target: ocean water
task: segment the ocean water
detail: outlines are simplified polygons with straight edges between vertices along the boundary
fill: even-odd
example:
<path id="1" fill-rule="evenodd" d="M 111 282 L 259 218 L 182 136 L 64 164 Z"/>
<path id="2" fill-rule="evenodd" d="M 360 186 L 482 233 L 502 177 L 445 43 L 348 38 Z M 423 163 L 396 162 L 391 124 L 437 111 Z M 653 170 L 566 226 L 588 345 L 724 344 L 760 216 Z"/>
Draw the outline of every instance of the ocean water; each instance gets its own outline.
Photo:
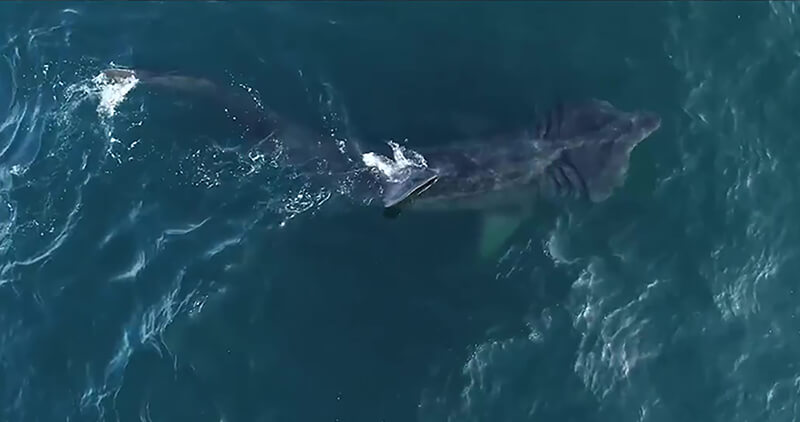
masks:
<path id="1" fill-rule="evenodd" d="M 3 2 L 0 10 L 0 420 L 9 421 L 717 421 L 792 421 L 800 419 L 800 329 L 797 276 L 800 272 L 800 138 L 800 13 L 796 2 L 761 2 L 235 3 Z M 406 216 L 388 221 L 373 209 L 325 213 L 330 190 L 285 169 L 247 145 L 236 122 L 215 117 L 189 98 L 171 97 L 98 78 L 101 70 L 114 66 L 196 75 L 249 91 L 254 98 L 306 124 L 322 126 L 336 143 L 357 136 L 376 148 L 393 140 L 410 148 L 452 141 L 464 133 L 525 125 L 536 113 L 563 99 L 602 98 L 625 110 L 650 109 L 662 115 L 662 128 L 634 150 L 626 184 L 604 203 L 540 204 L 494 259 L 482 259 L 475 253 L 482 216 L 466 213 Z"/>

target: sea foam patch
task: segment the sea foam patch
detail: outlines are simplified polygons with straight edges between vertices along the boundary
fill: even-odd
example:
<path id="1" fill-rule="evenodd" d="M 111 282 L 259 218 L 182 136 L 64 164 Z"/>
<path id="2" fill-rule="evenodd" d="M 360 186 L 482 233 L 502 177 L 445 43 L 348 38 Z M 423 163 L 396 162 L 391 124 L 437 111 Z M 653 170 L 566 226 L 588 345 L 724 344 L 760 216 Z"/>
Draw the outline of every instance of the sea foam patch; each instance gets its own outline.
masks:
<path id="1" fill-rule="evenodd" d="M 394 181 L 398 180 L 398 177 L 406 173 L 402 171 L 410 167 L 427 168 L 427 163 L 424 157 L 416 151 L 401 146 L 395 142 L 389 141 L 388 143 L 392 150 L 393 158 L 389 158 L 379 154 L 371 152 L 362 155 L 362 160 L 366 166 L 374 168 L 378 170 L 390 180 Z"/>
<path id="2" fill-rule="evenodd" d="M 111 117 L 115 114 L 117 106 L 122 103 L 129 92 L 138 84 L 139 80 L 133 74 L 127 78 L 112 79 L 107 77 L 105 73 L 101 73 L 91 79 L 99 89 L 100 101 L 98 105 L 98 113 L 102 116 L 107 117 Z"/>

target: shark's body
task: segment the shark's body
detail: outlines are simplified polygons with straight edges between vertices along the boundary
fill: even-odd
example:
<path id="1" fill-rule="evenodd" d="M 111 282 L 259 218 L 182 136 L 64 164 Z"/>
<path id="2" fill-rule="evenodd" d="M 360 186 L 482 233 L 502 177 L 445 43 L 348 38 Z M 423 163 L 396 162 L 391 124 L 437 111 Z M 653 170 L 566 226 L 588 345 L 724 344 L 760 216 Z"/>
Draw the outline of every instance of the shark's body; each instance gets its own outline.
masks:
<path id="1" fill-rule="evenodd" d="M 583 196 L 595 202 L 603 201 L 623 182 L 632 149 L 660 126 L 660 118 L 650 112 L 622 112 L 606 101 L 591 100 L 582 104 L 560 108 L 549 115 L 536 127 L 514 135 L 479 141 L 465 142 L 446 147 L 417 150 L 425 159 L 427 165 L 409 169 L 406 175 L 386 182 L 385 206 L 424 210 L 469 209 L 506 209 L 530 204 L 534 196 Z"/>
<path id="2" fill-rule="evenodd" d="M 473 210 L 508 215 L 529 207 L 536 197 L 572 195 L 585 197 L 595 202 L 604 200 L 623 182 L 631 151 L 639 143 L 660 127 L 660 117 L 647 111 L 623 112 L 602 100 L 590 100 L 580 104 L 559 107 L 532 127 L 513 134 L 486 139 L 470 140 L 441 147 L 416 149 L 422 159 L 412 164 L 397 163 L 380 156 L 384 163 L 393 166 L 389 172 L 362 159 L 360 143 L 352 139 L 349 156 L 307 128 L 292 123 L 205 79 L 174 75 L 162 75 L 122 69 L 111 69 L 103 73 L 110 79 L 136 77 L 145 85 L 163 87 L 216 99 L 255 128 L 259 138 L 280 140 L 284 165 L 301 168 L 311 162 L 325 162 L 323 171 L 317 166 L 310 166 L 317 175 L 328 176 L 333 180 L 347 176 L 354 186 L 349 195 L 361 203 L 377 203 L 383 206 L 388 216 L 397 216 L 401 210 L 435 211 L 440 210 Z"/>

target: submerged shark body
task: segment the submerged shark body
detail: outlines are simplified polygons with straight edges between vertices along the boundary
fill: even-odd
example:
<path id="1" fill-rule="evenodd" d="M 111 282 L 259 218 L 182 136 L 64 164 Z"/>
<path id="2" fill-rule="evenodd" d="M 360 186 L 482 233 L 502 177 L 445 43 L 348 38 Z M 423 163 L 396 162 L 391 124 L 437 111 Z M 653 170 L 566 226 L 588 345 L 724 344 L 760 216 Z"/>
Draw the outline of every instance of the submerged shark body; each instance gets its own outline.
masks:
<path id="1" fill-rule="evenodd" d="M 385 177 L 384 206 L 391 207 L 426 210 L 447 209 L 471 209 L 504 208 L 530 202 L 533 196 L 583 196 L 596 203 L 605 199 L 623 182 L 632 149 L 660 127 L 660 117 L 648 112 L 622 112 L 605 101 L 591 100 L 581 104 L 561 107 L 547 116 L 535 128 L 507 137 L 456 144 L 448 147 L 417 150 L 425 160 L 425 165 L 408 168 L 401 177 Z"/>
<path id="2" fill-rule="evenodd" d="M 111 69 L 103 73 L 110 79 L 136 77 L 141 83 L 214 98 L 254 127 L 259 138 L 280 140 L 284 165 L 301 167 L 310 162 L 324 162 L 324 172 L 315 165 L 313 172 L 333 179 L 346 176 L 355 184 L 349 195 L 361 203 L 382 205 L 387 216 L 394 217 L 405 211 L 475 210 L 503 216 L 505 226 L 516 226 L 520 219 L 509 215 L 523 215 L 537 197 L 578 196 L 597 202 L 605 200 L 624 180 L 632 149 L 659 128 L 661 122 L 659 116 L 646 111 L 624 112 L 605 101 L 591 100 L 578 104 L 561 106 L 545 116 L 533 127 L 511 135 L 466 141 L 442 147 L 417 149 L 414 161 L 396 153 L 393 159 L 371 153 L 362 155 L 359 143 L 351 139 L 351 151 L 344 153 L 307 128 L 294 124 L 270 111 L 258 108 L 251 102 L 204 79 L 173 75 L 162 75 L 122 69 Z"/>

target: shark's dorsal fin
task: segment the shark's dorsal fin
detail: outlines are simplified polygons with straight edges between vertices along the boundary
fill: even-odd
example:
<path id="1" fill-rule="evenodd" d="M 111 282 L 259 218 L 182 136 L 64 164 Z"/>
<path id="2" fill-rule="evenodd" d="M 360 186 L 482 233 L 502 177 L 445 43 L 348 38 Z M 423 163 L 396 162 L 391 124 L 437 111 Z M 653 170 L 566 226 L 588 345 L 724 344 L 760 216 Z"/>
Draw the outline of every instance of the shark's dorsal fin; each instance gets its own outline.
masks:
<path id="1" fill-rule="evenodd" d="M 398 180 L 385 180 L 383 183 L 384 187 L 383 198 L 384 207 L 388 209 L 397 207 L 428 189 L 438 180 L 438 176 L 436 172 L 428 168 L 422 168 L 406 169 L 407 174 L 402 178 Z"/>

